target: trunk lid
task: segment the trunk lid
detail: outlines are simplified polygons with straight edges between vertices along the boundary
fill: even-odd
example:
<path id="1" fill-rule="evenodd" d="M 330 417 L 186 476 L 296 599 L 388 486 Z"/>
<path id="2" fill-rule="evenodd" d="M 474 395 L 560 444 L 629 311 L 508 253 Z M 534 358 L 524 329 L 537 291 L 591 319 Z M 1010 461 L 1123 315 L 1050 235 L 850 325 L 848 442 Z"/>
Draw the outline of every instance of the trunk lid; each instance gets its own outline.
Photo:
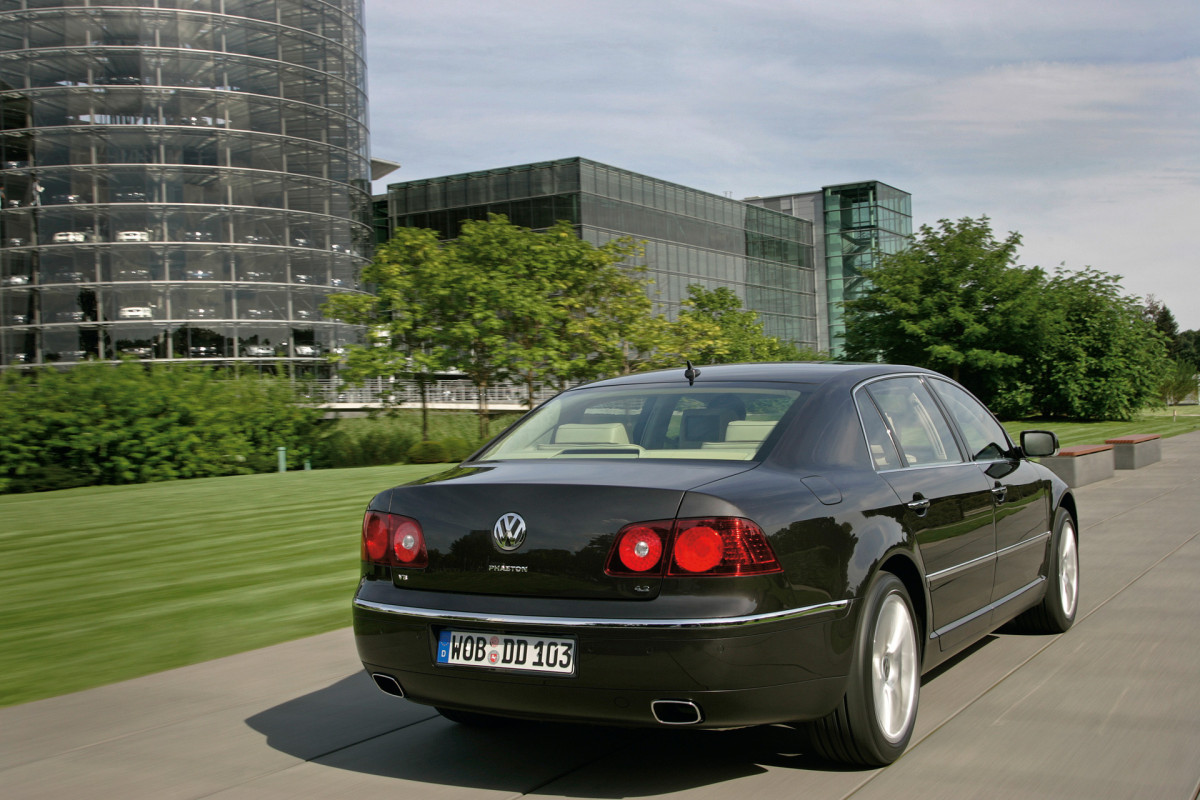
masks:
<path id="1" fill-rule="evenodd" d="M 756 464 L 741 462 L 699 463 L 580 462 L 508 462 L 462 467 L 383 492 L 372 503 L 370 508 L 411 517 L 421 524 L 429 554 L 429 566 L 424 570 L 397 571 L 396 584 L 405 588 L 466 593 L 571 598 L 650 599 L 658 595 L 662 584 L 660 576 L 610 577 L 603 570 L 617 531 L 629 523 L 674 519 L 687 491 L 753 468 Z M 506 518 L 501 531 L 516 536 L 522 523 L 505 515 L 518 515 L 523 522 L 524 542 L 506 552 L 493 534 L 499 520 Z"/>

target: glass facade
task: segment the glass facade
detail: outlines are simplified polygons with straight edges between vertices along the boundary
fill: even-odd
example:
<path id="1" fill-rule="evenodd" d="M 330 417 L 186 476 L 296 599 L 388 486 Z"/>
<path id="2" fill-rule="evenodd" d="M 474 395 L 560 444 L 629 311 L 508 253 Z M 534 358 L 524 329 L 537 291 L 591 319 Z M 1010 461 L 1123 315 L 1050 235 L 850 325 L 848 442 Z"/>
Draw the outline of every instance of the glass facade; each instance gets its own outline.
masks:
<path id="1" fill-rule="evenodd" d="M 760 316 L 767 334 L 815 348 L 817 336 L 812 222 L 795 217 L 591 161 L 575 158 L 389 185 L 387 200 L 390 227 L 434 228 L 445 240 L 456 236 L 464 219 L 485 219 L 492 213 L 505 214 L 513 223 L 540 231 L 563 219 L 573 224 L 581 237 L 597 245 L 624 235 L 644 242 L 647 277 L 654 281 L 652 293 L 665 314 L 676 315 L 690 284 L 729 288 Z"/>
<path id="2" fill-rule="evenodd" d="M 321 316 L 320 306 L 329 292 L 353 289 L 373 246 L 361 0 L 0 0 L 0 365 L 8 366 L 71 362 L 92 358 L 275 360 L 324 365 L 323 356 L 360 332 Z"/>
<path id="3" fill-rule="evenodd" d="M 826 281 L 830 309 L 829 338 L 833 353 L 840 353 L 845 330 L 842 302 L 860 297 L 866 285 L 862 270 L 875 265 L 878 256 L 896 253 L 908 246 L 912 235 L 911 195 L 878 181 L 823 187 L 823 205 Z"/>

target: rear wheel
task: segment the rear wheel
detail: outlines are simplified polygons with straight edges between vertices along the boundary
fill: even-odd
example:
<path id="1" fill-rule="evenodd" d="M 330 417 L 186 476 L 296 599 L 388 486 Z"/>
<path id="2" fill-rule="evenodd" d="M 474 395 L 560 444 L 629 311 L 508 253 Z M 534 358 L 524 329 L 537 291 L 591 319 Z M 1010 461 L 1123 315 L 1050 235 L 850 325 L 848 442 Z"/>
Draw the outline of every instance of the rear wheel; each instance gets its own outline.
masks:
<path id="1" fill-rule="evenodd" d="M 1060 508 L 1056 513 L 1048 566 L 1046 594 L 1041 603 L 1018 616 L 1015 621 L 1018 627 L 1027 632 L 1052 634 L 1066 632 L 1073 624 L 1078 607 L 1079 573 L 1077 535 L 1074 520 L 1066 509 Z"/>
<path id="2" fill-rule="evenodd" d="M 915 722 L 920 686 L 920 653 L 911 601 L 902 582 L 891 573 L 881 572 L 873 580 L 865 599 L 862 619 L 856 639 L 846 693 L 840 706 L 823 719 L 806 724 L 809 740 L 818 754 L 827 759 L 867 766 L 881 766 L 891 763 L 903 753 L 911 737 Z"/>

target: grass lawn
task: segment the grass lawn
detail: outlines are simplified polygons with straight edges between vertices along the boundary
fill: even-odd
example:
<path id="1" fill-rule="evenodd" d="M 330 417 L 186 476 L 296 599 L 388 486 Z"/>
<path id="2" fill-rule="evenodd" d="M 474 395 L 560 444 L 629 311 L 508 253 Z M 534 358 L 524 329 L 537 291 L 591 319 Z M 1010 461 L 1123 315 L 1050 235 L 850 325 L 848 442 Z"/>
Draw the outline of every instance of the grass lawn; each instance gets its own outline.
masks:
<path id="1" fill-rule="evenodd" d="M 350 624 L 350 603 L 357 580 L 360 518 L 368 500 L 380 490 L 441 469 L 436 466 L 391 466 L 205 479 L 120 487 L 92 487 L 37 494 L 0 496 L 0 706 L 66 693 L 327 631 Z M 1200 417 L 1157 412 L 1132 423 L 1066 423 L 1029 420 L 1006 425 L 1011 432 L 1041 427 L 1056 431 L 1064 445 L 1094 443 L 1129 433 L 1159 433 L 1165 436 L 1200 430 Z"/>
<path id="2" fill-rule="evenodd" d="M 361 517 L 367 502 L 376 492 L 442 468 L 422 465 L 269 474 L 113 487 L 90 487 L 45 493 L 0 496 L 0 706 L 66 693 L 327 631 L 350 624 L 350 602 L 357 582 Z"/>
<path id="3" fill-rule="evenodd" d="M 1003 423 L 1014 441 L 1019 441 L 1019 431 L 1032 429 L 1050 430 L 1056 433 L 1062 446 L 1093 444 L 1103 444 L 1107 439 L 1134 434 L 1157 434 L 1167 437 L 1200 430 L 1200 406 L 1184 406 L 1176 408 L 1150 411 L 1130 422 L 1065 422 L 1057 420 L 1025 420 Z"/>

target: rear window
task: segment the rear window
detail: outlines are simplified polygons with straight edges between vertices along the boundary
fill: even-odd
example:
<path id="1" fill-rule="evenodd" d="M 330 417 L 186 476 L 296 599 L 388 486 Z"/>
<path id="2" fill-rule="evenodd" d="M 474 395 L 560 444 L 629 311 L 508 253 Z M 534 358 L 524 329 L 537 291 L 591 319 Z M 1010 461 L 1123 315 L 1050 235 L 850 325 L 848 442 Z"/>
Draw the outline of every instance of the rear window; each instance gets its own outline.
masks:
<path id="1" fill-rule="evenodd" d="M 712 385 L 704 387 L 619 387 L 577 390 L 560 395 L 531 415 L 481 454 L 479 460 L 571 458 L 658 458 L 754 461 L 764 455 L 763 445 L 783 416 L 807 395 L 797 387 Z"/>

